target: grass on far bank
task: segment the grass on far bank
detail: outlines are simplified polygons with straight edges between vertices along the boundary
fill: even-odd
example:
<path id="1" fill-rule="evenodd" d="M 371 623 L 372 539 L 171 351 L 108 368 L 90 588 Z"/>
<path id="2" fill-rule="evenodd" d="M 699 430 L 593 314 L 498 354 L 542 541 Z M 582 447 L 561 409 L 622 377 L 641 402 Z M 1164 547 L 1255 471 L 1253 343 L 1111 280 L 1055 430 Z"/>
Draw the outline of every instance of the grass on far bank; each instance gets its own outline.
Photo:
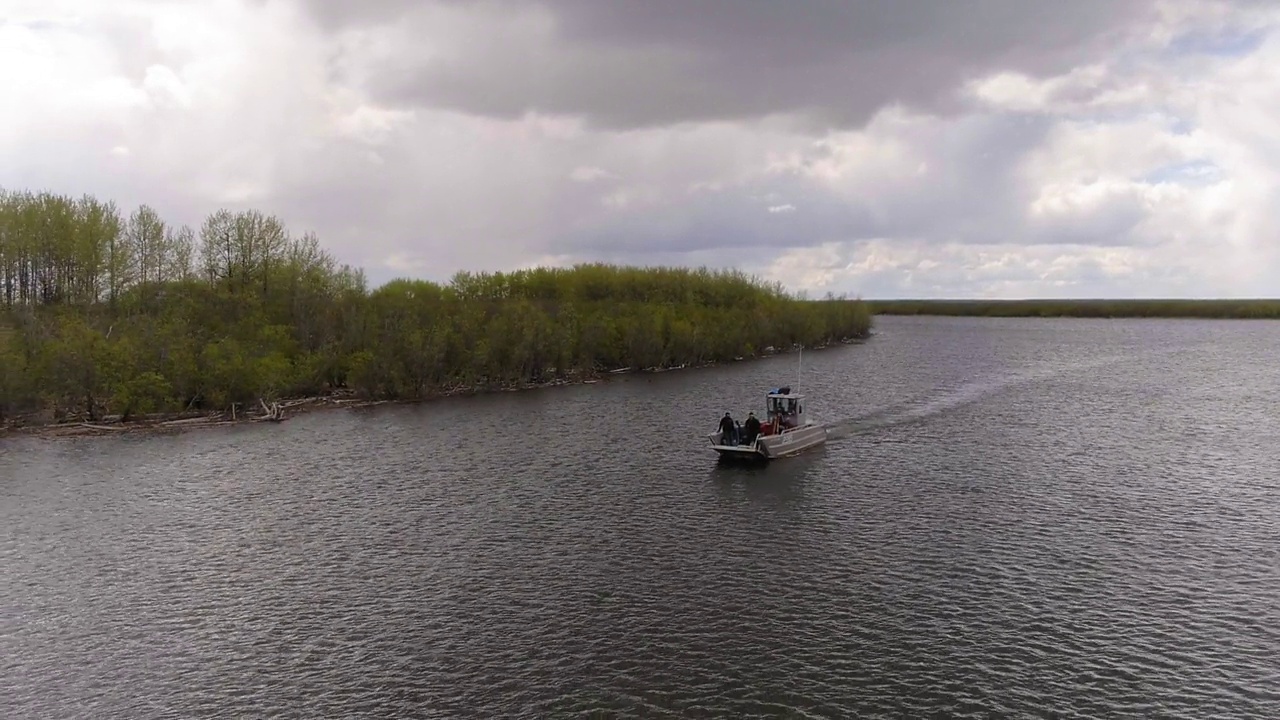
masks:
<path id="1" fill-rule="evenodd" d="M 1032 299 L 1028 300 L 894 300 L 866 301 L 873 315 L 916 315 L 994 317 L 1070 317 L 1093 318 L 1195 318 L 1218 319 L 1280 319 L 1280 299 L 1226 299 L 1204 300 L 1180 299 L 1097 299 L 1077 300 Z"/>

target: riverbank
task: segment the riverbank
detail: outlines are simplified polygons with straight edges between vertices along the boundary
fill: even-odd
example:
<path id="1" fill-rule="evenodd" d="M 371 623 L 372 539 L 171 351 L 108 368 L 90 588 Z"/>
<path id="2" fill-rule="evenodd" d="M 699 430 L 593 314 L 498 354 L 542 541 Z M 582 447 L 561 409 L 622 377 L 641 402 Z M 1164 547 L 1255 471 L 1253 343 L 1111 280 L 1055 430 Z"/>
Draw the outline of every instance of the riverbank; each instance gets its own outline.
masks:
<path id="1" fill-rule="evenodd" d="M 1160 299 L 1114 300 L 1101 299 L 1073 300 L 904 300 L 866 301 L 872 315 L 914 315 L 992 317 L 1034 317 L 1216 319 L 1280 319 L 1280 299 L 1206 300 Z"/>
<path id="2" fill-rule="evenodd" d="M 137 416 L 126 421 L 119 416 L 108 416 L 96 422 L 82 417 L 43 422 L 31 417 L 20 418 L 7 426 L 0 428 L 0 436 L 33 435 L 48 437 L 73 437 L 130 434 L 170 434 L 221 426 L 285 422 L 291 418 L 317 411 L 341 409 L 357 409 L 390 404 L 418 404 L 456 397 L 489 393 L 518 391 L 594 382 L 598 379 L 585 377 L 576 379 L 557 379 L 541 383 L 529 383 L 492 386 L 462 386 L 442 388 L 411 399 L 373 399 L 362 397 L 352 390 L 340 389 L 324 395 L 282 398 L 269 405 L 260 400 L 260 408 L 232 409 L 204 412 L 159 413 Z"/>
<path id="3" fill-rule="evenodd" d="M 136 416 L 124 422 L 120 416 L 109 416 L 93 422 L 81 416 L 43 421 L 29 415 L 0 426 L 0 437 L 31 436 L 58 438 L 136 434 L 173 434 L 208 428 L 257 423 L 276 423 L 313 412 L 342 409 L 355 410 L 384 405 L 414 405 L 454 398 L 508 392 L 521 392 L 541 389 L 600 383 L 619 376 L 639 374 L 657 374 L 682 370 L 709 368 L 736 362 L 747 362 L 799 352 L 796 348 L 786 349 L 767 348 L 756 355 L 737 357 L 729 361 L 688 364 L 670 367 L 633 368 L 629 367 L 593 372 L 568 371 L 566 375 L 541 382 L 505 383 L 490 385 L 455 385 L 436 389 L 413 398 L 379 399 L 363 397 L 351 389 L 339 389 L 324 395 L 281 398 L 269 404 L 260 399 L 258 408 L 233 407 L 226 410 L 151 414 Z M 804 349 L 811 352 L 863 342 L 867 339 L 855 337 Z"/>
<path id="4" fill-rule="evenodd" d="M 305 398 L 344 387 L 370 398 L 419 398 L 425 390 L 485 380 L 517 381 L 563 375 L 565 370 L 675 365 L 753 355 L 763 347 L 815 346 L 844 337 L 867 335 L 873 321 L 864 302 L 842 296 L 812 300 L 790 293 L 780 284 L 730 269 L 619 266 L 600 263 L 505 272 L 457 272 L 445 283 L 399 278 L 372 289 L 359 269 L 337 263 L 312 234 L 292 235 L 279 220 L 253 211 L 216 211 L 195 231 L 169 228 L 147 208 L 124 218 L 109 203 L 45 195 L 0 193 L 0 226 L 9 221 L 16 232 L 3 241 L 28 262 L 0 270 L 0 350 L 0 420 L 45 412 L 48 419 L 179 412 L 191 408 L 257 407 L 260 398 Z M 173 241 L 157 250 L 120 240 L 144 235 Z"/>

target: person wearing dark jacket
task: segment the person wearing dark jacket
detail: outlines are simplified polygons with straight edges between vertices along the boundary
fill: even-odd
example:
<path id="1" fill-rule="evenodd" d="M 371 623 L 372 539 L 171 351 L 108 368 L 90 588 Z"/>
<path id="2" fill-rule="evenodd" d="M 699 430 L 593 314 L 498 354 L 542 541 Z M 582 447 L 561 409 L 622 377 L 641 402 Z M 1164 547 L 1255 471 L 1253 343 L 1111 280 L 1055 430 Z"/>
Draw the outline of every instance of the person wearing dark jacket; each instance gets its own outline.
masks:
<path id="1" fill-rule="evenodd" d="M 754 412 L 750 412 L 747 419 L 744 424 L 745 436 L 745 444 L 751 444 L 760 434 L 761 424 L 754 414 Z"/>
<path id="2" fill-rule="evenodd" d="M 737 443 L 736 430 L 736 426 L 729 412 L 726 412 L 720 422 L 719 427 L 723 434 L 720 442 L 725 445 L 733 445 Z"/>

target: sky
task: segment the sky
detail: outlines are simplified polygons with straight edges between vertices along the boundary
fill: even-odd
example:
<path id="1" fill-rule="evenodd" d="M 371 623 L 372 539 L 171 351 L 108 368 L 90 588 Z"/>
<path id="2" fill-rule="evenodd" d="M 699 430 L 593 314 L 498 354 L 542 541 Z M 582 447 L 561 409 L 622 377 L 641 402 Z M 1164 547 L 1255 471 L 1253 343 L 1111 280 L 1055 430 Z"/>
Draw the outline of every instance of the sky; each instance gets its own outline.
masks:
<path id="1" fill-rule="evenodd" d="M 400 276 L 445 281 L 458 270 L 495 271 L 583 262 L 732 267 L 815 297 L 829 292 L 867 298 L 1280 297 L 1280 20 L 1280 0 L 803 0 L 471 0 L 4 0 L 0 10 L 0 188 L 97 196 L 130 211 L 145 202 L 172 223 L 198 226 L 214 210 L 252 208 L 279 216 L 294 233 L 314 232 L 338 260 L 362 267 L 374 286 Z"/>

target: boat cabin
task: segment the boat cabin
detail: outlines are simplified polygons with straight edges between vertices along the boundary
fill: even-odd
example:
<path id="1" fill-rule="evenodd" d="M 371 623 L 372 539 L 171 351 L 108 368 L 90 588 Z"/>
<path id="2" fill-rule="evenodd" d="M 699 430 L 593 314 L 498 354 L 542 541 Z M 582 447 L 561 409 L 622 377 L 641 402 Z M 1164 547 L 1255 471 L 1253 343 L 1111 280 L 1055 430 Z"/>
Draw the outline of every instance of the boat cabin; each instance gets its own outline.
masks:
<path id="1" fill-rule="evenodd" d="M 770 390 L 766 397 L 766 407 L 767 413 L 765 426 L 768 427 L 767 434 L 773 434 L 804 425 L 803 395 L 791 394 L 791 387 L 782 387 Z"/>

